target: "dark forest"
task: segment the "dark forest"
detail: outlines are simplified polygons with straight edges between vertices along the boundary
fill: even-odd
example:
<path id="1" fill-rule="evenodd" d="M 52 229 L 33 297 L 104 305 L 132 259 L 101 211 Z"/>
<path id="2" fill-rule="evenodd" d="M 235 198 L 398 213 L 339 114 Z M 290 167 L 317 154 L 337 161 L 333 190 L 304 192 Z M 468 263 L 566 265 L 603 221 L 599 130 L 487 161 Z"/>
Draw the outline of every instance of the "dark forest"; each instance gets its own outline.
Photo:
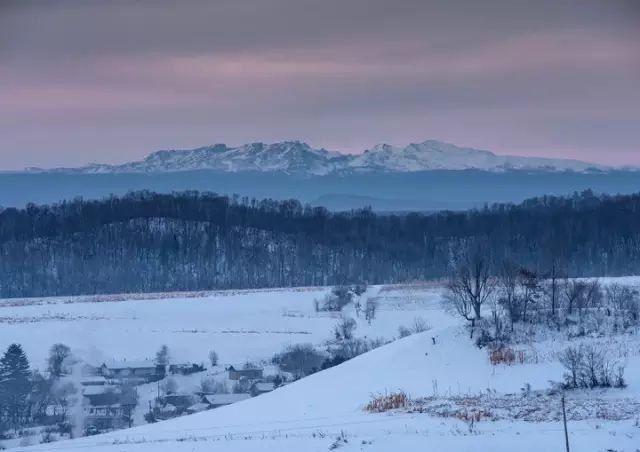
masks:
<path id="1" fill-rule="evenodd" d="M 539 197 L 517 205 L 497 204 L 463 212 L 445 211 L 427 214 L 380 215 L 369 209 L 334 214 L 323 208 L 305 206 L 298 202 L 231 198 L 210 193 L 186 192 L 167 194 L 134 191 L 126 196 L 87 201 L 81 199 L 50 205 L 28 205 L 25 209 L 7 208 L 0 212 L 0 297 L 21 297 L 105 293 L 328 285 L 352 283 L 393 283 L 446 277 L 461 250 L 471 246 L 485 254 L 496 267 L 506 260 L 517 261 L 543 276 L 551 267 L 561 267 L 568 276 L 614 276 L 640 273 L 640 195 L 598 196 L 588 191 L 568 197 Z"/>

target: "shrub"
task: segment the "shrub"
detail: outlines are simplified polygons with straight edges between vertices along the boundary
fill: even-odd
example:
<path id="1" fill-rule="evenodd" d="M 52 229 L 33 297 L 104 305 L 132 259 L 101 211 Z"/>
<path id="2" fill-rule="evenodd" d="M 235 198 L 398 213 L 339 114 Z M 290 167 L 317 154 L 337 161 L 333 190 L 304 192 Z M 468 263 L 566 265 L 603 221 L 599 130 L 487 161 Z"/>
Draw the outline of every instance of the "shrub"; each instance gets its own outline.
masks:
<path id="1" fill-rule="evenodd" d="M 614 386 L 617 387 L 625 387 L 624 372 L 624 365 L 611 360 L 606 350 L 599 346 L 594 344 L 582 344 L 577 347 L 569 347 L 559 354 L 558 359 L 567 371 L 564 375 L 564 383 L 563 385 L 565 389 L 608 387 Z"/>
<path id="2" fill-rule="evenodd" d="M 329 353 L 329 357 L 323 361 L 321 368 L 326 369 L 340 364 L 362 354 L 386 344 L 389 341 L 385 341 L 383 338 L 367 339 L 355 338 L 350 340 L 336 341 L 331 341 L 327 343 L 327 352 Z"/>
<path id="3" fill-rule="evenodd" d="M 321 365 L 321 369 L 324 370 L 338 365 L 348 360 L 346 357 L 340 355 L 336 355 L 325 359 Z"/>
<path id="4" fill-rule="evenodd" d="M 413 334 L 413 332 L 408 328 L 404 326 L 400 326 L 398 329 L 399 337 L 402 338 L 407 337 Z"/>
<path id="5" fill-rule="evenodd" d="M 488 346 L 494 343 L 494 338 L 489 332 L 487 328 L 483 327 L 480 328 L 480 333 L 476 339 L 476 345 L 478 348 L 482 348 L 486 346 Z"/>
<path id="6" fill-rule="evenodd" d="M 334 327 L 334 333 L 336 340 L 352 340 L 354 331 L 357 327 L 355 320 L 350 318 L 345 318 Z"/>
<path id="7" fill-rule="evenodd" d="M 384 412 L 396 409 L 405 408 L 409 405 L 410 400 L 407 394 L 403 390 L 389 394 L 373 395 L 370 401 L 365 407 L 365 411 L 376 413 Z"/>
<path id="8" fill-rule="evenodd" d="M 282 352 L 275 355 L 272 359 L 272 363 L 278 365 L 281 370 L 287 372 L 302 376 L 311 374 L 320 369 L 321 365 L 325 360 L 325 355 L 319 352 L 310 344 L 296 344 L 298 345 L 289 346 Z"/>
<path id="9" fill-rule="evenodd" d="M 414 333 L 420 333 L 426 331 L 427 331 L 431 328 L 425 320 L 421 317 L 415 317 L 413 322 L 412 329 Z"/>
<path id="10" fill-rule="evenodd" d="M 335 286 L 332 290 L 322 301 L 314 301 L 316 311 L 328 311 L 337 312 L 342 310 L 344 306 L 348 305 L 353 299 L 354 294 L 348 286 Z"/>
<path id="11" fill-rule="evenodd" d="M 361 284 L 357 284 L 353 286 L 353 292 L 358 296 L 362 295 L 367 289 L 367 285 L 363 283 Z"/>
<path id="12" fill-rule="evenodd" d="M 42 444 L 50 443 L 54 441 L 55 441 L 55 439 L 50 431 L 46 431 L 42 434 L 40 442 Z"/>
<path id="13" fill-rule="evenodd" d="M 376 314 L 377 310 L 377 304 L 376 302 L 371 300 L 367 300 L 365 307 L 365 318 L 371 325 L 371 321 L 375 319 Z"/>
<path id="14" fill-rule="evenodd" d="M 347 360 L 351 359 L 378 347 L 385 344 L 384 339 L 374 339 L 370 340 L 358 338 L 355 338 L 351 340 L 337 342 L 330 347 L 330 352 L 332 356 L 339 356 Z"/>

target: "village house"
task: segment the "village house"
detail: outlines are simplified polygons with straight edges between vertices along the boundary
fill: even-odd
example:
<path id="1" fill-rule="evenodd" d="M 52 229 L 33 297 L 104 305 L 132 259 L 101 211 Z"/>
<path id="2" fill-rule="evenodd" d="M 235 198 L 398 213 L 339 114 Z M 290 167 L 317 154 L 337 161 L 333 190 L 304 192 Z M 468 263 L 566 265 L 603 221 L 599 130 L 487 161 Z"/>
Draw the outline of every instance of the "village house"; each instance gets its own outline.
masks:
<path id="1" fill-rule="evenodd" d="M 130 427 L 132 426 L 132 414 L 137 402 L 137 398 L 135 392 L 127 392 L 123 393 L 112 390 L 97 392 L 98 386 L 87 386 L 88 391 L 83 391 L 83 409 L 85 420 L 85 428 L 90 429 L 95 429 L 97 432 Z"/>
<path id="2" fill-rule="evenodd" d="M 241 393 L 239 394 L 211 394 L 202 396 L 201 403 L 204 403 L 208 405 L 208 409 L 213 409 L 228 405 L 242 401 L 250 398 L 251 396 L 245 393 Z"/>
<path id="3" fill-rule="evenodd" d="M 169 373 L 174 374 L 185 375 L 189 375 L 194 373 L 201 372 L 205 370 L 204 366 L 200 364 L 190 363 L 185 363 L 181 364 L 169 364 Z"/>
<path id="4" fill-rule="evenodd" d="M 175 408 L 175 414 L 181 414 L 185 412 L 194 402 L 194 396 L 191 394 L 177 394 L 168 394 L 160 397 L 158 400 L 160 404 L 163 408 L 170 406 Z"/>
<path id="5" fill-rule="evenodd" d="M 229 380 L 240 380 L 243 376 L 249 380 L 255 380 L 263 378 L 263 369 L 258 367 L 241 368 L 239 367 L 230 366 L 227 368 L 228 376 Z"/>
<path id="6" fill-rule="evenodd" d="M 104 363 L 99 367 L 100 375 L 106 378 L 118 380 L 133 384 L 139 384 L 157 381 L 163 378 L 166 373 L 165 366 L 160 365 L 156 365 L 154 361 L 128 361 Z"/>

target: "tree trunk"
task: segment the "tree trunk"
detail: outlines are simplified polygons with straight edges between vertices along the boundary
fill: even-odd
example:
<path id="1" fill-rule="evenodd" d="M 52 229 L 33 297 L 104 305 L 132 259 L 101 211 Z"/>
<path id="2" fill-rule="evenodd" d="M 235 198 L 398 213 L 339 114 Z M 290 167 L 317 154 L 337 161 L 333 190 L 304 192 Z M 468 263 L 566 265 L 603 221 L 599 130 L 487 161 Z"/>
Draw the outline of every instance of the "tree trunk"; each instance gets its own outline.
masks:
<path id="1" fill-rule="evenodd" d="M 473 303 L 473 307 L 475 316 L 475 319 L 473 320 L 477 320 L 481 319 L 481 307 L 480 303 Z"/>

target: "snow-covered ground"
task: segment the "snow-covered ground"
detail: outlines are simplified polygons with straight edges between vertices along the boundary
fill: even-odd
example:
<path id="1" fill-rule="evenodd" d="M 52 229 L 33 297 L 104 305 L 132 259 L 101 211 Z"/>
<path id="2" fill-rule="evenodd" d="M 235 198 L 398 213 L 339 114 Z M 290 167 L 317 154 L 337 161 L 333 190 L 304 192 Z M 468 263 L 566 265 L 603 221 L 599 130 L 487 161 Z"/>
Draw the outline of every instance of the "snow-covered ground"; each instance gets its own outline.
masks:
<path id="1" fill-rule="evenodd" d="M 441 308 L 441 288 L 425 286 L 388 286 L 370 289 L 363 297 L 379 301 L 377 317 L 370 325 L 361 318 L 356 331 L 359 336 L 392 338 L 400 325 L 409 326 L 417 315 L 425 319 L 433 329 L 394 342 L 339 365 L 255 398 L 211 411 L 98 436 L 37 446 L 30 450 L 62 451 L 85 450 L 110 452 L 187 451 L 324 451 L 336 449 L 348 451 L 531 451 L 564 450 L 564 432 L 557 416 L 560 403 L 559 395 L 547 394 L 550 380 L 560 381 L 563 371 L 558 361 L 542 360 L 537 363 L 491 366 L 487 351 L 476 348 L 460 320 Z M 5 347 L 9 341 L 22 342 L 29 356 L 42 361 L 47 349 L 42 343 L 65 342 L 79 352 L 90 352 L 94 347 L 110 357 L 135 359 L 150 356 L 164 342 L 186 359 L 205 359 L 208 349 L 217 349 L 222 362 L 267 358 L 285 345 L 298 342 L 321 343 L 328 338 L 337 318 L 326 313 L 314 313 L 312 301 L 329 289 L 238 292 L 230 296 L 222 293 L 191 299 L 40 304 L 0 308 L 0 318 L 34 319 L 20 323 L 3 323 L 0 347 Z M 636 451 L 640 446 L 640 426 L 632 411 L 621 417 L 607 409 L 635 408 L 640 398 L 640 358 L 635 353 L 627 356 L 626 389 L 567 392 L 570 439 L 572 451 Z M 399 390 L 407 392 L 413 399 L 427 398 L 445 403 L 482 395 L 482 402 L 501 415 L 483 419 L 471 426 L 469 422 L 435 414 L 432 410 L 405 409 L 375 415 L 362 411 L 372 396 Z M 517 407 L 543 413 L 535 418 L 519 414 Z M 527 397 L 521 391 L 527 386 L 531 392 Z M 638 342 L 637 334 L 627 340 Z"/>
<path id="2" fill-rule="evenodd" d="M 70 346 L 75 355 L 89 362 L 153 359 L 161 344 L 169 346 L 172 362 L 206 362 L 210 350 L 216 350 L 221 364 L 237 364 L 268 359 L 288 345 L 302 343 L 320 344 L 330 338 L 333 329 L 341 317 L 341 313 L 315 312 L 313 299 L 322 299 L 331 288 L 282 289 L 212 292 L 189 296 L 165 294 L 163 298 L 138 296 L 132 297 L 78 297 L 43 299 L 0 300 L 0 349 L 5 349 L 12 342 L 21 343 L 33 367 L 43 369 L 50 345 L 60 342 Z M 383 288 L 380 301 L 376 320 L 369 326 L 362 313 L 359 319 L 350 305 L 343 313 L 359 321 L 356 336 L 394 338 L 400 325 L 410 325 L 415 317 L 429 311 L 424 299 L 439 298 L 438 291 L 425 291 L 419 288 L 406 290 L 399 299 L 396 293 Z M 373 286 L 362 297 L 362 304 L 368 299 L 377 299 L 380 287 Z"/>

